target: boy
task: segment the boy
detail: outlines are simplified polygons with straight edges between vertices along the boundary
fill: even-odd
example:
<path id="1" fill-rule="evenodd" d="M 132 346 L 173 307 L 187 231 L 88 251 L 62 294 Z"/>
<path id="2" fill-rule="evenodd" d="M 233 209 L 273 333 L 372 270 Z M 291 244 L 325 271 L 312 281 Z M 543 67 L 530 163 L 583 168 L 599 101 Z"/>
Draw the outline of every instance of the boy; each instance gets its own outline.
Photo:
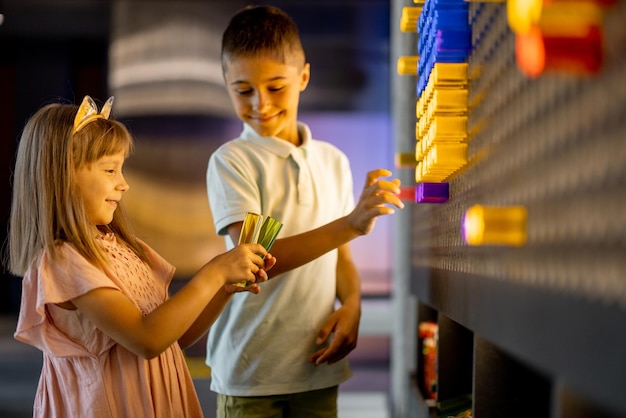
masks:
<path id="1" fill-rule="evenodd" d="M 271 216 L 285 224 L 271 250 L 279 261 L 270 272 L 271 280 L 265 283 L 259 296 L 233 298 L 224 294 L 220 300 L 225 308 L 210 332 L 207 345 L 207 363 L 212 369 L 211 389 L 218 392 L 218 417 L 304 417 L 336 417 L 338 385 L 351 376 L 346 356 L 356 345 L 360 315 L 360 280 L 349 250 L 349 241 L 371 231 L 378 216 L 395 213 L 391 206 L 404 207 L 398 197 L 400 182 L 378 179 L 392 174 L 383 168 L 368 173 L 364 190 L 355 208 L 352 193 L 352 178 L 347 157 L 332 145 L 312 139 L 308 126 L 297 121 L 299 94 L 307 87 L 310 73 L 295 23 L 282 10 L 269 6 L 247 7 L 233 16 L 222 38 L 222 64 L 226 86 L 238 117 L 245 123 L 240 137 L 221 146 L 210 158 L 207 176 L 208 193 L 217 232 L 226 236 L 228 249 L 237 243 L 243 219 L 248 211 Z M 335 298 L 341 302 L 335 311 Z"/>

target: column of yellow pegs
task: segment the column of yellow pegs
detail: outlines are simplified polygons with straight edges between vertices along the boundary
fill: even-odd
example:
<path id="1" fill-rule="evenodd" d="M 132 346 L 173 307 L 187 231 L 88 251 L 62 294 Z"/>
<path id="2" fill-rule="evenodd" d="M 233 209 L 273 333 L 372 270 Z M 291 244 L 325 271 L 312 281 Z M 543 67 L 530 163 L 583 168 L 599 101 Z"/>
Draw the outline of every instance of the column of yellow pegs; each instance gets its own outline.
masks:
<path id="1" fill-rule="evenodd" d="M 400 28 L 402 32 L 417 32 L 417 26 L 420 14 L 424 7 L 403 7 L 400 22 Z M 415 76 L 418 72 L 418 68 L 419 56 L 416 55 L 400 56 L 397 62 L 397 74 L 404 75 Z M 415 155 L 412 153 L 400 153 L 395 156 L 395 166 L 398 168 L 409 168 L 414 169 L 416 165 Z M 405 200 L 412 200 L 414 199 L 414 188 L 410 188 L 413 194 L 409 199 L 405 196 Z M 407 194 L 407 188 L 403 191 Z"/>
<path id="2" fill-rule="evenodd" d="M 400 28 L 402 32 L 416 32 L 419 16 L 422 10 L 422 7 L 403 7 L 402 11 L 400 23 Z"/>
<path id="3" fill-rule="evenodd" d="M 402 32 L 417 32 L 417 25 L 420 14 L 422 10 L 422 7 L 403 7 L 400 22 L 400 28 Z M 401 56 L 397 62 L 397 73 L 400 75 L 417 75 L 419 56 L 415 55 L 410 56 Z"/>
<path id="4" fill-rule="evenodd" d="M 443 182 L 463 167 L 467 162 L 467 155 L 468 85 L 468 63 L 436 63 L 431 73 L 426 86 L 416 105 L 416 116 L 419 120 L 416 124 L 416 143 L 415 158 L 417 162 L 415 176 L 416 182 Z"/>

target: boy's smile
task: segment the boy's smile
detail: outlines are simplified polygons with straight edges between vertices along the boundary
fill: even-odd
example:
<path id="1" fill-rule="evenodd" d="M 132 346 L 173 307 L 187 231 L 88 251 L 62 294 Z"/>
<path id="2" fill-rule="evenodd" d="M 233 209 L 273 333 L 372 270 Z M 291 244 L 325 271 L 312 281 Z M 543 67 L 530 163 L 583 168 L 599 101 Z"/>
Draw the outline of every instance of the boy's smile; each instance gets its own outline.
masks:
<path id="1" fill-rule="evenodd" d="M 297 128 L 297 116 L 300 94 L 307 86 L 310 74 L 309 63 L 302 66 L 295 64 L 296 60 L 289 60 L 285 63 L 265 56 L 258 57 L 235 57 L 228 61 L 224 76 L 228 92 L 238 117 L 253 128 L 258 135 L 278 137 L 298 145 L 300 144 Z"/>

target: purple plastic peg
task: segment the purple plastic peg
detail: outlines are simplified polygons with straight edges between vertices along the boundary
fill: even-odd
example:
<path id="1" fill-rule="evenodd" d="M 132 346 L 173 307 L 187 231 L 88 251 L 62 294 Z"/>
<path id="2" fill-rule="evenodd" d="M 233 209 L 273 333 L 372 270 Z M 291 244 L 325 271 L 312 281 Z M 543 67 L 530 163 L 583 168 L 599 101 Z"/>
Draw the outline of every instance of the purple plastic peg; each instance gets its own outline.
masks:
<path id="1" fill-rule="evenodd" d="M 415 196 L 415 203 L 442 203 L 446 202 L 449 198 L 449 183 L 422 182 L 417 185 Z"/>

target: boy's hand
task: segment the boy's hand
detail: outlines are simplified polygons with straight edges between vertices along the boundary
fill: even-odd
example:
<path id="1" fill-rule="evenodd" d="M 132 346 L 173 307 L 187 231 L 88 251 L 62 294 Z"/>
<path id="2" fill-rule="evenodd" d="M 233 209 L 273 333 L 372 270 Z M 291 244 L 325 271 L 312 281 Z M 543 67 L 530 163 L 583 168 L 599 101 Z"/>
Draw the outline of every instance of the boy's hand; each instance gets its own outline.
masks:
<path id="1" fill-rule="evenodd" d="M 325 346 L 307 357 L 307 360 L 315 365 L 319 365 L 325 362 L 332 364 L 337 362 L 349 354 L 357 345 L 358 332 L 360 317 L 360 310 L 356 311 L 342 306 L 335 311 L 328 319 L 320 330 L 316 340 L 316 344 Z M 325 345 L 332 333 L 332 340 L 329 345 Z"/>
<path id="2" fill-rule="evenodd" d="M 371 232 L 374 227 L 376 218 L 382 215 L 387 215 L 395 213 L 394 209 L 388 205 L 394 206 L 400 209 L 404 208 L 404 205 L 398 196 L 400 193 L 400 179 L 394 179 L 390 181 L 380 179 L 380 177 L 386 177 L 392 174 L 389 170 L 383 169 L 377 169 L 368 172 L 365 184 L 362 193 L 356 206 L 348 217 L 350 223 L 361 235 L 365 235 Z"/>
<path id="3" fill-rule="evenodd" d="M 275 264 L 276 263 L 276 259 L 271 253 L 267 253 L 264 259 L 265 263 L 263 270 L 265 272 L 269 271 Z M 265 274 L 265 278 L 263 281 L 269 280 L 268 279 L 267 274 Z"/>
<path id="4" fill-rule="evenodd" d="M 226 293 L 231 294 L 243 292 L 247 292 L 255 294 L 258 294 L 260 291 L 260 286 L 257 286 L 259 285 L 255 283 L 251 285 L 246 287 L 237 286 L 230 284 L 226 284 L 224 287 L 224 291 L 225 289 Z"/>

